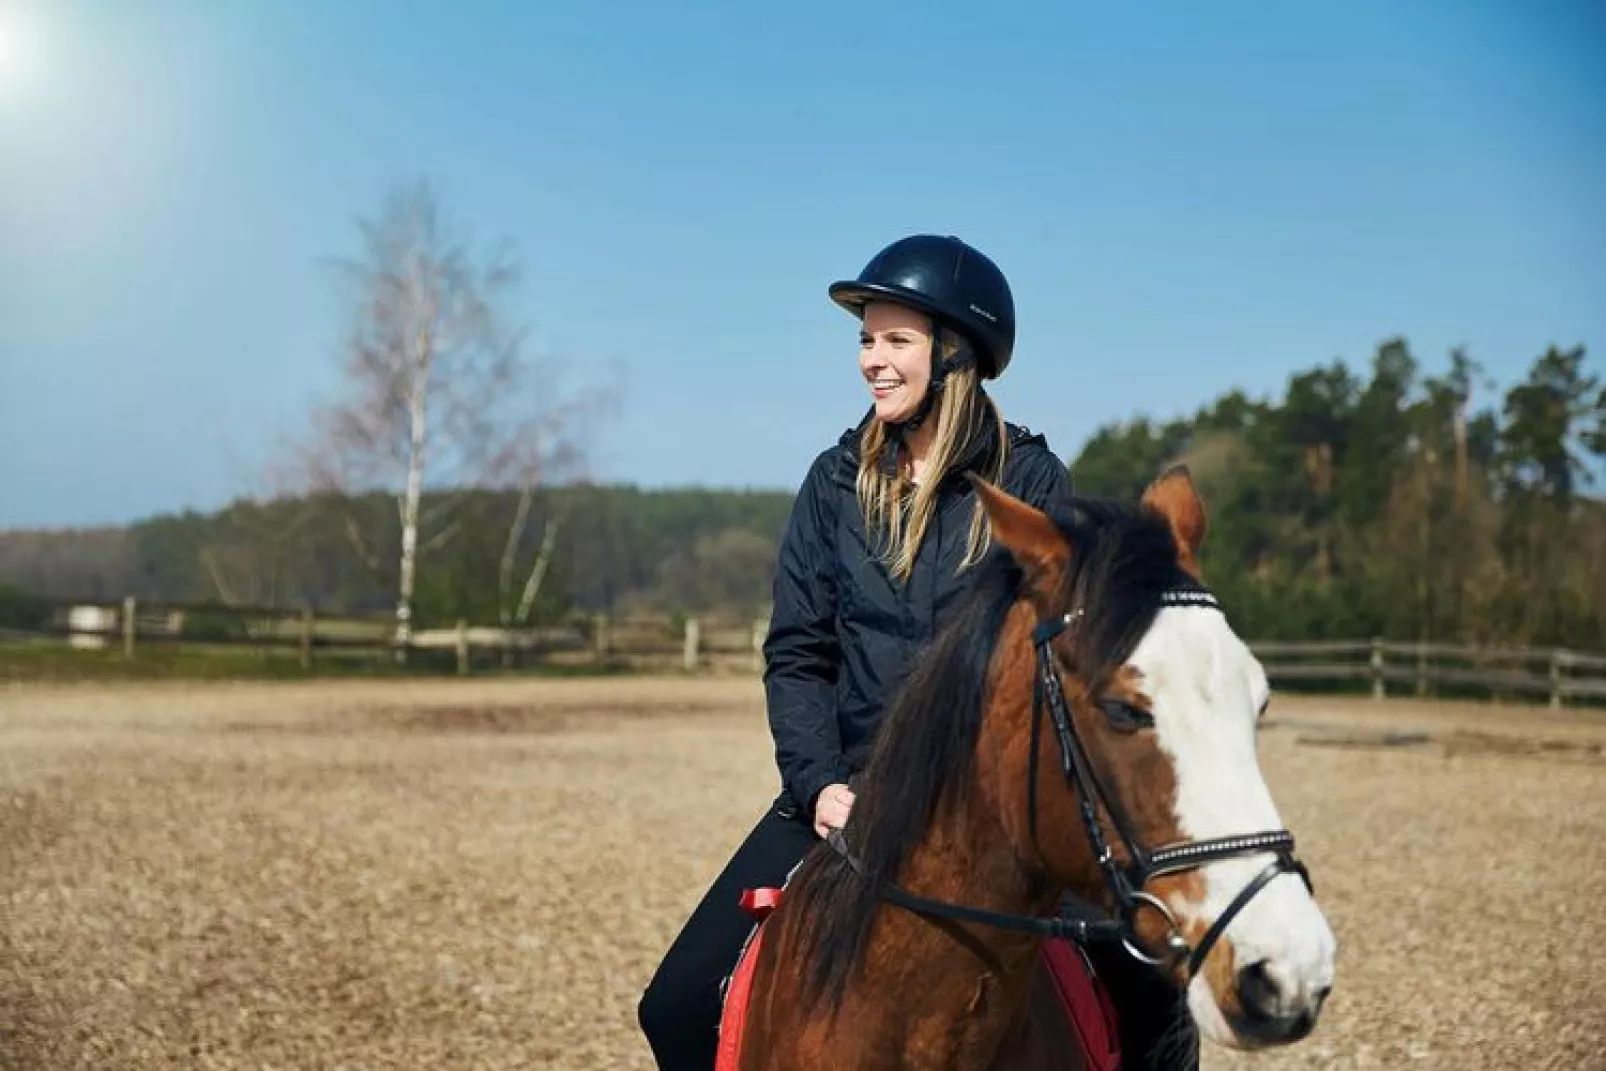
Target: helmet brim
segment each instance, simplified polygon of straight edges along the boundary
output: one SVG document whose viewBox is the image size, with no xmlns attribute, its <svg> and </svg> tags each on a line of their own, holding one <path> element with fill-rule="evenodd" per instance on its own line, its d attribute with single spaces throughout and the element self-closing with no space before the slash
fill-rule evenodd
<svg viewBox="0 0 1606 1071">
<path fill-rule="evenodd" d="M 827 291 L 835 303 L 853 315 L 862 319 L 866 305 L 872 302 L 881 301 L 907 306 L 933 317 L 940 317 L 941 311 L 936 304 L 924 295 L 915 291 L 892 285 L 863 283 L 856 280 L 844 280 L 832 284 Z"/>
<path fill-rule="evenodd" d="M 918 292 L 893 285 L 866 283 L 855 280 L 833 283 L 828 289 L 830 299 L 849 313 L 862 320 L 867 304 L 878 301 L 901 305 L 926 314 L 947 328 L 961 332 L 975 345 L 979 369 L 985 379 L 995 378 L 997 374 L 994 360 L 983 340 L 976 338 L 967 326 L 956 322 L 935 302 Z"/>
</svg>

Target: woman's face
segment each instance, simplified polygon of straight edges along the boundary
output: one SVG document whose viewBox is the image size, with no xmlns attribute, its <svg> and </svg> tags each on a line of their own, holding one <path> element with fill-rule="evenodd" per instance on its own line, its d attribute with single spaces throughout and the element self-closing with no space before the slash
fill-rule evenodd
<svg viewBox="0 0 1606 1071">
<path fill-rule="evenodd" d="M 914 415 L 929 386 L 931 374 L 932 323 L 926 315 L 901 305 L 872 302 L 866 306 L 860 335 L 859 368 L 871 390 L 877 418 L 884 422 L 899 422 Z"/>
</svg>

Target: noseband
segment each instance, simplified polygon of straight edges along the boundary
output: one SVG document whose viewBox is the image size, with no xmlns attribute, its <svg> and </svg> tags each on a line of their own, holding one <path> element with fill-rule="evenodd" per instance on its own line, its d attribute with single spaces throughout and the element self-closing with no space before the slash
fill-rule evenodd
<svg viewBox="0 0 1606 1071">
<path fill-rule="evenodd" d="M 1034 846 L 1037 840 L 1037 778 L 1043 710 L 1046 705 L 1058 739 L 1063 775 L 1077 798 L 1086 835 L 1118 911 L 1116 919 L 1069 914 L 1064 904 L 1059 915 L 1045 918 L 1010 915 L 916 896 L 891 883 L 882 890 L 883 899 L 918 914 L 979 924 L 1046 937 L 1065 937 L 1082 943 L 1118 939 L 1130 955 L 1153 966 L 1169 965 L 1185 959 L 1188 980 L 1193 978 L 1230 923 L 1262 889 L 1283 872 L 1297 873 L 1310 891 L 1314 890 L 1306 867 L 1294 856 L 1294 836 L 1283 830 L 1185 842 L 1153 850 L 1143 847 L 1091 764 L 1065 698 L 1053 643 L 1084 615 L 1079 608 L 1033 629 L 1038 668 L 1034 687 L 1031 742 L 1027 786 L 1029 831 Z M 1144 888 L 1153 878 L 1198 868 L 1211 861 L 1274 852 L 1274 859 L 1240 891 L 1194 947 L 1190 945 L 1164 901 Z M 1156 958 L 1143 951 L 1136 927 L 1137 914 L 1146 907 L 1157 911 L 1166 922 L 1165 955 Z M 1190 587 L 1167 590 L 1160 595 L 1160 606 L 1205 608 L 1221 612 L 1215 597 L 1206 590 Z M 1129 859 L 1124 865 L 1116 858 L 1096 809 L 1102 804 Z M 862 877 L 863 869 L 846 845 L 841 830 L 832 830 L 828 842 Z"/>
</svg>

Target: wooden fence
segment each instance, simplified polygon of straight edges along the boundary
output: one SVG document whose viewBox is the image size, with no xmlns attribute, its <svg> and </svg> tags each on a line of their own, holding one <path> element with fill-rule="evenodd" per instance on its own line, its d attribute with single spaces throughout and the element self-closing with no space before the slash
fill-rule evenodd
<svg viewBox="0 0 1606 1071">
<path fill-rule="evenodd" d="M 1340 640 L 1312 642 L 1259 641 L 1249 644 L 1274 682 L 1329 681 L 1369 681 L 1373 698 L 1386 698 L 1390 683 L 1401 687 L 1394 693 L 1424 697 L 1449 687 L 1516 696 L 1545 695 L 1553 709 L 1571 699 L 1606 700 L 1606 656 L 1556 648 L 1488 648 L 1429 643 L 1399 643 L 1376 638 L 1369 641 Z"/>
<path fill-rule="evenodd" d="M 338 657 L 393 657 L 403 652 L 396 638 L 394 613 L 323 615 L 310 610 L 168 603 L 148 604 L 129 596 L 119 603 L 85 600 L 39 600 L 49 608 L 48 621 L 22 629 L 0 629 L 0 643 L 54 640 L 90 650 L 121 647 L 124 658 L 134 660 L 144 645 L 182 645 L 294 652 L 302 668 L 311 670 L 321 654 Z M 559 624 L 522 628 L 474 625 L 460 620 L 454 627 L 414 630 L 405 645 L 407 652 L 455 652 L 458 673 L 470 673 L 480 653 L 505 666 L 535 662 L 562 664 L 624 664 L 636 667 L 703 669 L 717 663 L 759 668 L 765 621 L 721 618 L 586 615 Z"/>
<path fill-rule="evenodd" d="M 1375 639 L 1308 642 L 1257 641 L 1249 644 L 1275 684 L 1369 682 L 1372 696 L 1440 694 L 1447 689 L 1515 696 L 1545 696 L 1553 708 L 1572 700 L 1606 701 L 1606 656 L 1563 649 L 1485 648 L 1429 643 L 1404 643 Z M 81 647 L 121 647 L 124 658 L 134 659 L 144 644 L 186 644 L 294 651 L 302 667 L 310 670 L 319 657 L 395 656 L 399 653 L 391 613 L 326 615 L 274 608 L 171 604 L 144 605 L 131 597 L 114 604 L 98 600 L 48 601 L 49 621 L 26 630 L 0 630 L 0 642 L 56 638 Z M 488 660 L 503 667 L 530 664 L 607 665 L 698 671 L 718 666 L 755 671 L 762 668 L 762 644 L 768 621 L 693 617 L 592 615 L 542 627 L 511 629 L 458 622 L 456 627 L 415 631 L 406 646 L 410 652 L 454 652 L 457 671 L 466 675 Z"/>
</svg>

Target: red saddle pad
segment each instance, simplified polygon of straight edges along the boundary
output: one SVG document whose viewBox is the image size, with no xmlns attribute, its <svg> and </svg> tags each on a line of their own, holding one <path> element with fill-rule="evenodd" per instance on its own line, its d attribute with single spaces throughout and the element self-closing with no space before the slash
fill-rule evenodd
<svg viewBox="0 0 1606 1071">
<path fill-rule="evenodd" d="M 1122 1064 L 1115 1012 L 1106 989 L 1092 971 L 1080 950 L 1070 940 L 1057 938 L 1044 941 L 1041 954 L 1069 1024 L 1080 1040 L 1089 1071 L 1117 1071 Z"/>
<path fill-rule="evenodd" d="M 764 933 L 764 921 L 779 903 L 783 891 L 772 888 L 743 891 L 741 903 L 743 908 L 756 918 L 757 924 L 744 947 L 735 970 L 726 984 L 715 1067 L 715 1071 L 737 1071 L 739 1060 L 742 1033 L 753 975 Z"/>
</svg>

